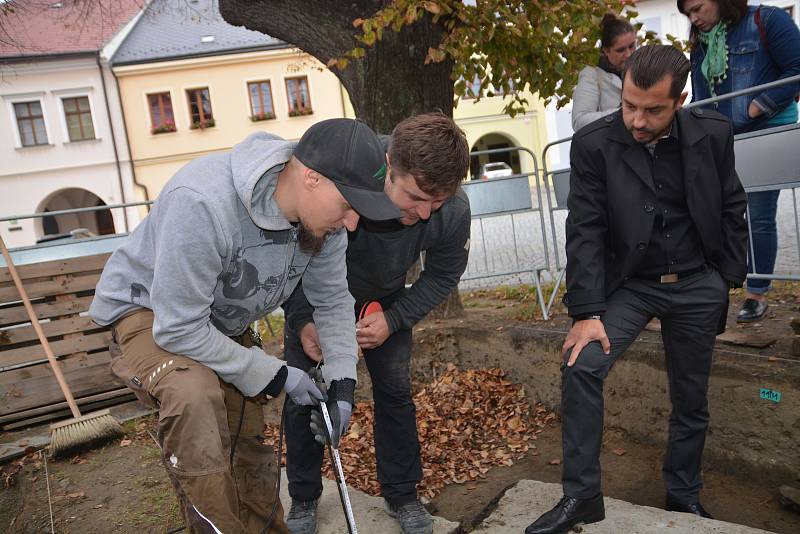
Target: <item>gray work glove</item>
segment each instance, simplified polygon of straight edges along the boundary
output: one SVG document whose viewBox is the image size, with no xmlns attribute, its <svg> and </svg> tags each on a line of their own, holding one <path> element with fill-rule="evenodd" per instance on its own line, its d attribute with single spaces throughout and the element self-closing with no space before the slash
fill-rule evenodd
<svg viewBox="0 0 800 534">
<path fill-rule="evenodd" d="M 341 437 L 347 429 L 352 412 L 352 404 L 346 401 L 329 401 L 325 403 L 327 405 L 333 429 L 332 444 L 333 448 L 338 448 Z M 324 446 L 328 443 L 324 421 L 320 409 L 312 409 L 310 428 L 314 434 L 314 438 L 317 443 Z"/>
<path fill-rule="evenodd" d="M 284 386 L 285 391 L 292 401 L 299 405 L 316 405 L 326 397 L 323 394 L 308 374 L 300 369 L 291 366 L 287 366 L 287 377 Z"/>
<path fill-rule="evenodd" d="M 334 448 L 338 448 L 341 437 L 344 435 L 350 420 L 354 398 L 355 381 L 351 379 L 342 379 L 333 382 L 326 392 L 327 396 L 326 403 L 331 420 L 332 430 L 331 443 Z M 323 446 L 328 444 L 325 425 L 320 409 L 312 409 L 310 427 L 318 443 Z M 316 372 L 321 376 L 321 372 L 317 368 Z M 325 389 L 323 383 L 322 389 Z"/>
</svg>

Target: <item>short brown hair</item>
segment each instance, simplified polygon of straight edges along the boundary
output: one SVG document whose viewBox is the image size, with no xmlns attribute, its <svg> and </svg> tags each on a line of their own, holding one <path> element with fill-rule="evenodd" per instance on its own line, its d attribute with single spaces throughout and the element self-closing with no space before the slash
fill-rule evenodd
<svg viewBox="0 0 800 534">
<path fill-rule="evenodd" d="M 403 120 L 393 130 L 388 150 L 392 168 L 402 174 L 409 174 L 413 176 L 417 185 L 423 192 L 433 195 L 453 195 L 458 186 L 467 173 L 469 166 L 469 147 L 463 132 L 452 119 L 439 112 L 417 115 Z"/>
<path fill-rule="evenodd" d="M 690 63 L 683 52 L 670 45 L 649 45 L 638 48 L 626 61 L 623 71 L 623 85 L 629 73 L 631 81 L 640 89 L 647 90 L 655 85 L 667 76 L 671 76 L 670 96 L 677 101 L 681 94 L 686 84 L 690 69 Z"/>
</svg>

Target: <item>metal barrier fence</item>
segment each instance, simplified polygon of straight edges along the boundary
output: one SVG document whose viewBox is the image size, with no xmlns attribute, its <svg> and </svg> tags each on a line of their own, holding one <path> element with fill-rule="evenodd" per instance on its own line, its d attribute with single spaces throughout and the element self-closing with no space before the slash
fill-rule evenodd
<svg viewBox="0 0 800 534">
<path fill-rule="evenodd" d="M 532 172 L 485 180 L 471 180 L 461 185 L 469 199 L 472 216 L 470 261 L 461 281 L 467 283 L 480 280 L 499 279 L 529 274 L 536 288 L 538 303 L 546 320 L 548 315 L 541 283 L 541 272 L 549 270 L 549 254 L 545 226 L 543 202 L 539 173 L 538 160 L 532 151 L 523 146 L 470 152 L 470 156 L 487 155 L 517 151 L 527 153 L 532 161 Z M 527 215 L 537 215 L 542 255 L 536 254 L 536 243 L 532 235 L 529 245 L 534 250 L 530 258 L 521 258 L 518 236 L 518 219 Z M 505 221 L 509 223 L 500 229 L 500 234 L 506 234 L 510 223 L 511 246 L 502 247 L 502 239 L 492 240 L 492 246 L 487 246 L 487 225 Z M 535 181 L 537 203 L 534 207 L 530 184 L 531 176 Z M 476 250 L 476 235 L 480 236 L 481 247 Z"/>
<path fill-rule="evenodd" d="M 794 221 L 794 235 L 796 240 L 797 264 L 800 264 L 800 219 L 798 212 L 797 191 L 800 187 L 800 124 L 790 124 L 734 136 L 734 147 L 737 172 L 746 192 L 791 189 Z M 542 152 L 543 180 L 547 196 L 552 238 L 555 276 L 555 283 L 547 304 L 548 316 L 565 275 L 565 263 L 561 259 L 561 249 L 555 223 L 556 213 L 568 210 L 566 202 L 569 192 L 570 167 L 548 170 L 548 153 L 552 148 L 572 141 L 572 136 L 547 143 Z M 728 99 L 800 81 L 800 74 L 785 79 L 756 86 L 688 104 L 684 108 L 704 106 Z M 747 279 L 760 279 L 800 281 L 800 273 L 757 273 L 753 265 Z M 750 253 L 753 258 L 753 236 L 748 205 L 747 213 Z"/>
<path fill-rule="evenodd" d="M 9 249 L 13 262 L 19 265 L 64 259 L 79 256 L 98 254 L 115 250 L 128 235 L 127 233 L 119 233 L 72 239 L 67 238 L 28 246 L 16 247 Z M 152 205 L 153 201 L 137 202 L 70 209 L 4 217 L 0 217 L 0 222 L 64 215 Z M 0 267 L 6 267 L 5 259 L 0 257 Z"/>
</svg>

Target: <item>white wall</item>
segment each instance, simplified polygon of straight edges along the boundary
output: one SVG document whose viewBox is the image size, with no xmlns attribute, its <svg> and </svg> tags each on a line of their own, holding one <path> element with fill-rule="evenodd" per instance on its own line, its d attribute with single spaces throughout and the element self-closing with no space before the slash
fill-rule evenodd
<svg viewBox="0 0 800 534">
<path fill-rule="evenodd" d="M 0 192 L 0 217 L 34 213 L 43 207 L 43 202 L 57 191 L 72 188 L 86 189 L 108 204 L 121 203 L 123 198 L 111 134 L 111 124 L 106 105 L 100 71 L 94 57 L 11 64 L 3 67 L 0 80 Z M 37 100 L 41 102 L 47 134 L 48 145 L 22 147 L 14 112 L 13 102 Z M 89 98 L 96 140 L 69 142 L 61 99 L 69 96 L 85 96 Z M 106 72 L 109 105 L 116 114 L 117 149 L 123 160 L 120 167 L 126 201 L 134 200 L 123 129 L 113 77 Z M 0 223 L 0 231 L 9 247 L 31 245 L 41 234 L 41 224 L 35 224 L 33 220 Z M 118 232 L 126 231 L 123 210 L 114 210 L 115 227 Z M 131 228 L 136 221 L 134 209 L 128 223 Z"/>
</svg>

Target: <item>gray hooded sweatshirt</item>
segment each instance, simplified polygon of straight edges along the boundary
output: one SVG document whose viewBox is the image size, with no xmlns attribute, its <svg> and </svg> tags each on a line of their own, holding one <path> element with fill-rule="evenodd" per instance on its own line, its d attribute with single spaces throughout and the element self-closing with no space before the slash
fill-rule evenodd
<svg viewBox="0 0 800 534">
<path fill-rule="evenodd" d="M 270 382 L 285 363 L 257 347 L 245 348 L 228 338 L 242 333 L 249 324 L 271 312 L 287 300 L 302 276 L 304 294 L 313 307 L 325 361 L 324 372 L 326 383 L 343 378 L 356 379 L 357 350 L 353 314 L 354 302 L 347 287 L 345 258 L 347 238 L 344 228 L 327 238 L 321 252 L 313 258 L 298 248 L 296 228 L 285 218 L 273 198 L 278 175 L 292 155 L 295 144 L 259 131 L 234 147 L 231 152 L 199 158 L 182 167 L 163 189 L 149 214 L 107 261 L 89 311 L 94 321 L 104 326 L 137 309 L 148 308 L 154 312 L 153 336 L 156 343 L 167 352 L 187 356 L 207 366 L 247 396 L 258 395 Z"/>
</svg>

